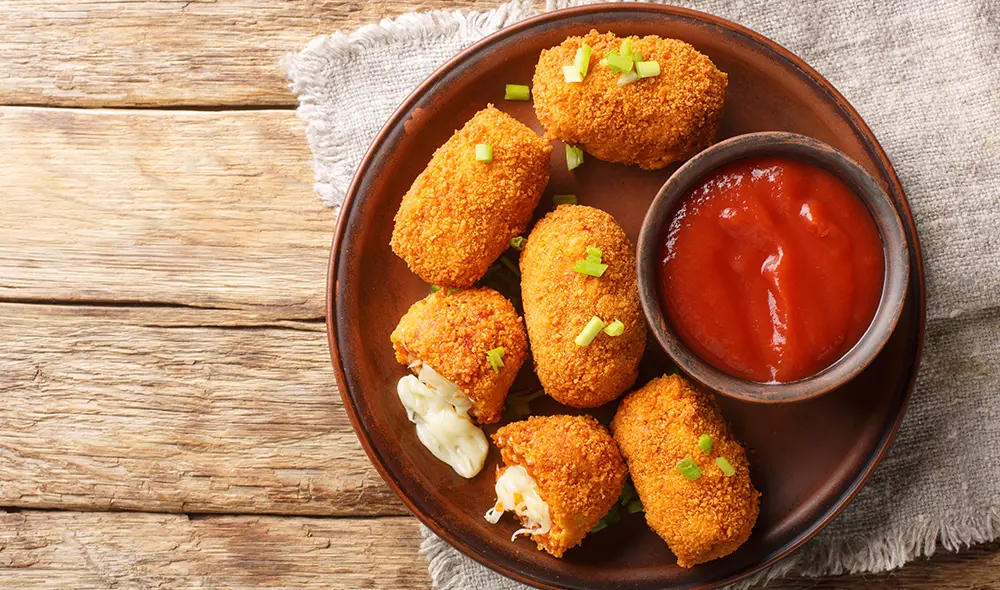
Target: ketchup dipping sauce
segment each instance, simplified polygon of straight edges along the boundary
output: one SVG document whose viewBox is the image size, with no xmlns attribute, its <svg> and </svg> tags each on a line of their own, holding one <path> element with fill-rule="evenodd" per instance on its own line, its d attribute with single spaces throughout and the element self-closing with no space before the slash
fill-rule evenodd
<svg viewBox="0 0 1000 590">
<path fill-rule="evenodd" d="M 884 278 L 884 254 L 880 234 L 867 208 L 849 186 L 821 166 L 787 156 L 757 156 L 725 164 L 705 176 L 680 202 L 662 246 L 659 271 L 660 299 L 668 318 L 681 340 L 696 354 L 725 373 L 755 382 L 789 382 L 808 377 L 833 364 L 857 343 L 870 324 L 880 303 Z"/>
</svg>

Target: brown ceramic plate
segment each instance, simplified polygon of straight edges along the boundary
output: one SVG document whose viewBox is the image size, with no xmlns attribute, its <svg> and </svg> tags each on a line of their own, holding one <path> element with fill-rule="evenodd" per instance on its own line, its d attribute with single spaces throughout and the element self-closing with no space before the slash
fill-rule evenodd
<svg viewBox="0 0 1000 590">
<path fill-rule="evenodd" d="M 722 584 L 754 572 L 788 554 L 830 521 L 866 480 L 896 431 L 914 382 L 924 330 L 924 282 L 919 248 L 908 204 L 888 159 L 858 114 L 825 80 L 795 56 L 763 37 L 723 19 L 683 9 L 648 5 L 614 4 L 582 7 L 548 14 L 514 25 L 472 46 L 437 71 L 408 98 L 382 130 L 358 170 L 341 213 L 331 258 L 327 317 L 333 361 L 343 399 L 360 440 L 384 479 L 426 525 L 464 553 L 509 577 L 543 588 L 686 588 Z M 493 470 L 499 455 L 493 448 L 482 473 L 471 481 L 459 477 L 421 446 L 394 390 L 404 370 L 394 359 L 388 336 L 407 307 L 429 290 L 389 249 L 393 217 L 404 193 L 438 146 L 490 101 L 540 132 L 531 103 L 503 101 L 504 83 L 529 83 L 539 51 L 594 28 L 616 33 L 673 37 L 690 42 L 730 75 L 722 138 L 753 131 L 784 130 L 811 136 L 837 147 L 866 168 L 890 194 L 905 225 L 911 253 L 911 273 L 906 305 L 894 336 L 874 363 L 849 385 L 818 398 L 793 404 L 765 405 L 719 399 L 727 418 L 749 451 L 754 482 L 763 494 L 760 516 L 750 540 L 731 556 L 686 570 L 679 568 L 665 544 L 647 528 L 639 514 L 595 534 L 559 561 L 535 549 L 530 540 L 509 541 L 515 525 L 508 516 L 495 526 L 482 519 L 493 500 Z M 647 207 L 676 165 L 654 173 L 590 159 L 573 173 L 566 170 L 562 145 L 556 145 L 552 157 L 552 177 L 538 214 L 549 211 L 552 193 L 577 193 L 581 202 L 612 212 L 635 243 Z M 672 368 L 651 337 L 639 383 Z M 566 412 L 549 400 L 532 408 L 545 413 Z M 528 361 L 517 387 L 531 384 Z M 613 404 L 598 411 L 608 416 Z"/>
</svg>

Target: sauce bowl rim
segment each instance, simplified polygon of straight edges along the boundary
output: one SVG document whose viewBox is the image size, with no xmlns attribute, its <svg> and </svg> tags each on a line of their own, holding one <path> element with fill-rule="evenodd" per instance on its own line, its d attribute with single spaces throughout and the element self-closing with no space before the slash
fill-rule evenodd
<svg viewBox="0 0 1000 590">
<path fill-rule="evenodd" d="M 681 165 L 661 187 L 645 215 L 639 235 L 636 262 L 640 300 L 648 324 L 660 345 L 681 371 L 703 386 L 731 398 L 758 403 L 784 403 L 814 398 L 837 388 L 855 378 L 877 357 L 895 330 L 904 306 L 909 279 L 909 249 L 901 218 L 885 189 L 860 164 L 830 145 L 814 138 L 789 132 L 768 131 L 738 135 L 710 146 Z M 723 371 L 698 356 L 680 339 L 666 318 L 659 299 L 659 255 L 661 242 L 680 202 L 694 185 L 718 167 L 740 159 L 766 155 L 788 155 L 818 165 L 832 173 L 851 188 L 872 216 L 882 243 L 885 271 L 879 305 L 868 327 L 857 342 L 835 362 L 815 374 L 796 381 L 763 383 L 746 380 Z"/>
</svg>

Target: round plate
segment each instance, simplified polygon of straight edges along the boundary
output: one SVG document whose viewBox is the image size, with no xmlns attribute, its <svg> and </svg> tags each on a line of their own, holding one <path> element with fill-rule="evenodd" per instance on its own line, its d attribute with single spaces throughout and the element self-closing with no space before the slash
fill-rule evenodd
<svg viewBox="0 0 1000 590">
<path fill-rule="evenodd" d="M 767 566 L 795 549 L 832 519 L 856 493 L 886 449 L 899 424 L 915 378 L 924 329 L 924 286 L 920 252 L 911 215 L 895 172 L 868 128 L 842 96 L 805 63 L 774 43 L 729 21 L 693 11 L 653 5 L 614 4 L 587 6 L 551 13 L 511 26 L 470 47 L 430 76 L 399 108 L 380 133 L 359 168 L 342 209 L 331 257 L 327 317 L 332 357 L 344 403 L 361 442 L 386 482 L 427 526 L 465 554 L 510 577 L 542 588 L 684 588 L 727 583 Z M 493 472 L 500 455 L 492 448 L 482 473 L 465 481 L 421 446 L 395 392 L 405 368 L 395 362 L 388 336 L 410 304 L 428 294 L 428 287 L 389 248 L 393 219 L 402 197 L 438 147 L 479 110 L 491 102 L 541 133 L 530 102 L 503 101 L 504 83 L 529 83 L 540 51 L 594 28 L 619 34 L 656 35 L 685 40 L 710 57 L 730 78 L 721 138 L 754 131 L 783 130 L 811 136 L 837 147 L 870 171 L 891 196 L 905 225 L 911 252 L 911 276 L 904 313 L 890 342 L 872 366 L 847 386 L 816 399 L 793 404 L 765 405 L 718 399 L 726 417 L 748 451 L 754 482 L 762 493 L 760 516 L 749 541 L 731 556 L 689 569 L 678 568 L 670 551 L 637 513 L 591 536 L 559 560 L 537 550 L 529 539 L 509 540 L 516 525 L 509 516 L 492 526 L 482 517 L 494 501 Z M 552 156 L 552 176 L 537 215 L 550 211 L 552 194 L 575 193 L 581 202 L 611 212 L 635 243 L 645 210 L 676 165 L 654 172 L 589 159 L 573 173 L 566 170 L 563 147 L 557 143 Z M 650 337 L 638 384 L 673 368 Z M 548 400 L 531 406 L 542 413 L 573 413 Z M 527 362 L 515 390 L 531 383 L 531 362 Z M 606 418 L 614 410 L 612 403 L 597 412 Z"/>
</svg>

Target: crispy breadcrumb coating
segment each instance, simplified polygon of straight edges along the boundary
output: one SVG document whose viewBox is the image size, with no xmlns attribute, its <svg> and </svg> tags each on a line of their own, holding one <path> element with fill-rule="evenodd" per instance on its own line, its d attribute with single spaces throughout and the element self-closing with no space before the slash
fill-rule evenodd
<svg viewBox="0 0 1000 590">
<path fill-rule="evenodd" d="M 615 399 L 635 382 L 639 362 L 645 349 L 646 325 L 640 310 L 633 245 L 611 215 L 595 208 L 576 205 L 562 205 L 538 222 L 529 237 L 520 259 L 522 299 L 536 372 L 546 393 L 561 403 L 578 408 L 597 407 Z M 586 347 L 577 346 L 574 341 L 594 315 L 608 324 L 617 319 L 624 324 L 624 333 L 616 338 L 602 332 Z M 609 266 L 601 278 L 574 272 L 575 263 L 586 258 L 588 245 L 602 249 L 602 262 Z"/>
<path fill-rule="evenodd" d="M 748 463 L 743 448 L 731 436 L 720 412 L 711 397 L 698 391 L 677 374 L 656 379 L 625 397 L 619 407 L 611 426 L 614 437 L 626 459 L 635 488 L 644 506 L 647 522 L 654 531 L 666 541 L 681 567 L 690 567 L 730 554 L 747 540 L 758 515 L 760 494 L 751 483 Z M 701 476 L 691 482 L 676 468 L 677 462 L 688 457 L 701 469 Z M 696 445 L 701 434 L 709 434 L 713 440 L 711 454 L 705 454 Z M 736 471 L 727 478 L 715 462 L 718 457 L 725 457 Z"/>
<path fill-rule="evenodd" d="M 531 536 L 538 546 L 559 559 L 567 550 L 577 545 L 618 500 L 627 478 L 626 467 L 618 448 L 606 429 L 591 416 L 571 416 L 562 415 L 533 417 L 501 427 L 493 437 L 506 466 L 521 465 L 537 483 L 539 495 L 548 506 L 552 525 L 549 533 Z M 504 469 L 498 468 L 496 476 L 502 475 Z"/>
<path fill-rule="evenodd" d="M 548 181 L 550 145 L 519 121 L 489 105 L 471 119 L 435 152 L 426 169 L 420 174 L 404 197 L 396 216 L 391 242 L 392 250 L 405 261 L 413 272 L 429 283 L 447 287 L 468 287 L 482 277 L 488 268 L 509 246 L 509 240 L 524 231 Z M 476 144 L 486 144 L 492 147 L 492 162 L 484 163 L 476 160 Z"/>
<path fill-rule="evenodd" d="M 507 393 L 526 357 L 527 341 L 522 321 L 509 301 L 497 292 L 486 287 L 449 292 L 438 291 L 413 304 L 402 318 L 390 337 L 397 361 L 406 366 L 417 359 L 427 364 L 445 378 L 454 383 L 472 402 L 471 415 L 480 424 L 494 423 L 500 419 Z M 487 359 L 486 352 L 498 347 L 504 347 L 503 366 L 496 373 Z"/>
<path fill-rule="evenodd" d="M 641 52 L 644 60 L 659 62 L 661 74 L 618 86 L 619 74 L 599 62 L 612 50 L 618 50 L 622 39 L 610 33 L 600 34 L 593 30 L 584 37 L 570 37 L 558 46 L 542 51 L 533 80 L 533 92 L 536 115 L 546 130 L 546 137 L 580 147 L 601 160 L 627 164 L 637 164 L 644 169 L 659 169 L 675 161 L 687 159 L 710 144 L 718 133 L 728 80 L 727 75 L 717 69 L 710 59 L 685 42 L 653 36 L 631 37 L 633 50 Z M 568 83 L 564 80 L 562 66 L 574 63 L 575 53 L 584 41 L 593 48 L 588 74 L 582 83 Z"/>
</svg>

